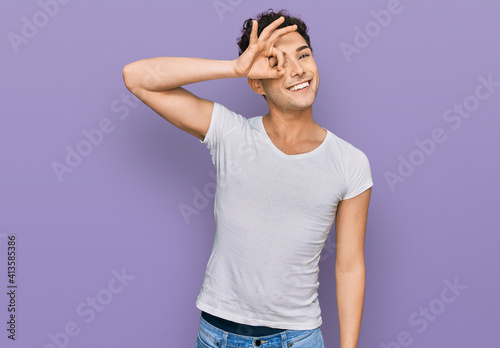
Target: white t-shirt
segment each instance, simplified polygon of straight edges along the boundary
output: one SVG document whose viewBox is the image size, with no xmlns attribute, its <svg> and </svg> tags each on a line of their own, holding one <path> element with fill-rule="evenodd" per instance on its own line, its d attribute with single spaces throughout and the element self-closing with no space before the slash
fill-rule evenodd
<svg viewBox="0 0 500 348">
<path fill-rule="evenodd" d="M 320 146 L 309 152 L 295 155 L 285 154 L 274 145 L 263 128 L 262 115 L 248 119 L 215 102 L 208 132 L 202 142 L 209 148 L 216 171 L 217 184 L 214 211 L 216 225 L 215 238 L 201 290 L 196 301 L 197 308 L 216 316 L 236 322 L 250 325 L 297 330 L 315 329 L 322 324 L 321 312 L 317 292 L 320 255 L 334 219 L 338 202 L 358 195 L 373 185 L 369 161 L 363 152 L 328 131 L 325 139 Z"/>
</svg>

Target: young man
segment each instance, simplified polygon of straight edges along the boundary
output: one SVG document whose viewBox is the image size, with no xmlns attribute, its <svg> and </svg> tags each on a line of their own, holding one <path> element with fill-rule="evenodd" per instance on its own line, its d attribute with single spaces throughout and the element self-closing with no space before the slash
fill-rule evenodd
<svg viewBox="0 0 500 348">
<path fill-rule="evenodd" d="M 341 348 L 357 348 L 363 309 L 365 282 L 364 244 L 368 207 L 373 183 L 368 159 L 363 152 L 319 125 L 313 120 L 312 107 L 319 88 L 319 75 L 313 56 L 306 25 L 300 19 L 289 16 L 284 10 L 277 13 L 269 11 L 245 22 L 239 44 L 240 54 L 237 59 L 224 61 L 196 58 L 160 57 L 140 60 L 124 66 L 123 74 L 126 87 L 147 105 L 175 126 L 195 136 L 209 148 L 217 174 L 215 205 L 216 235 L 201 291 L 195 304 L 202 312 L 196 347 L 325 347 L 320 327 L 322 320 L 317 291 L 320 254 L 332 225 L 336 221 L 336 258 L 335 271 Z M 257 93 L 263 95 L 269 106 L 267 115 L 247 119 L 217 103 L 197 97 L 181 87 L 196 82 L 233 77 L 246 77 L 251 88 Z"/>
</svg>

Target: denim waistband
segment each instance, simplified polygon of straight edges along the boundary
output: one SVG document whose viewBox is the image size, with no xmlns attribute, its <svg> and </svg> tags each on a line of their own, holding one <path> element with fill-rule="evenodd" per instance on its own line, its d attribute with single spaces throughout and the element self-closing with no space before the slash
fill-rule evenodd
<svg viewBox="0 0 500 348">
<path fill-rule="evenodd" d="M 306 337 L 314 333 L 314 331 L 318 329 L 304 330 L 286 330 L 280 333 L 263 336 L 250 336 L 240 335 L 233 333 L 229 333 L 214 326 L 209 323 L 200 316 L 200 324 L 199 335 L 203 336 L 204 339 L 214 342 L 214 346 L 220 347 L 231 346 L 236 347 L 244 344 L 251 347 L 268 348 L 285 348 L 292 347 L 293 342 L 304 339 Z"/>
</svg>

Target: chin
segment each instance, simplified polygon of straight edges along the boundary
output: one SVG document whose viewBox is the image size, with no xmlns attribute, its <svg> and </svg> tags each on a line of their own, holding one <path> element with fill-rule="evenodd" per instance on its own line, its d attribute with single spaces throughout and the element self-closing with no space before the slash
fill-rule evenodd
<svg viewBox="0 0 500 348">
<path fill-rule="evenodd" d="M 313 106 L 314 100 L 312 102 L 304 103 L 291 103 L 287 106 L 291 109 L 300 111 L 305 110 Z"/>
</svg>

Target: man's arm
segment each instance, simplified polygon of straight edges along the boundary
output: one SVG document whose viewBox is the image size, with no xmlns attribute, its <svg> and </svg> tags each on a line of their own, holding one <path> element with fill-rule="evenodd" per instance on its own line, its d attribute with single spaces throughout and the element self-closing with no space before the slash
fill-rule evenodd
<svg viewBox="0 0 500 348">
<path fill-rule="evenodd" d="M 192 83 L 215 79 L 237 77 L 232 61 L 212 60 L 197 58 L 167 57 L 157 57 L 140 60 L 126 65 L 123 69 L 123 76 L 126 87 L 142 101 L 166 120 L 175 126 L 203 140 L 209 128 L 213 106 L 213 102 L 196 96 L 180 86 Z"/>
<path fill-rule="evenodd" d="M 356 348 L 358 343 L 363 309 L 365 286 L 364 244 L 367 221 L 368 206 L 371 194 L 371 187 L 362 193 L 354 197 L 340 202 L 337 208 L 336 219 L 336 254 L 335 269 L 340 339 L 340 348 Z"/>
<path fill-rule="evenodd" d="M 126 87 L 143 102 L 173 125 L 203 140 L 209 128 L 213 106 L 213 102 L 196 96 L 180 86 L 208 80 L 236 77 L 263 78 L 276 78 L 285 74 L 283 54 L 274 47 L 274 43 L 285 34 L 296 30 L 296 25 L 283 28 L 275 29 L 283 22 L 284 18 L 280 17 L 264 29 L 257 38 L 257 21 L 254 21 L 247 50 L 235 60 L 215 60 L 199 58 L 167 57 L 160 57 L 144 59 L 127 64 L 123 69 L 123 77 Z M 278 60 L 278 67 L 271 67 L 268 59 L 273 56 Z"/>
</svg>

